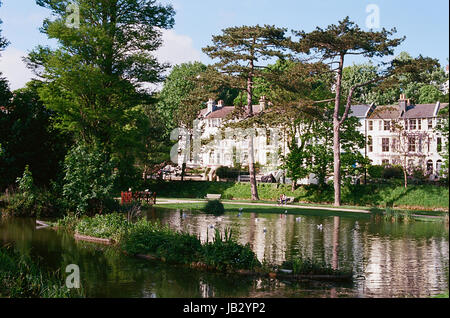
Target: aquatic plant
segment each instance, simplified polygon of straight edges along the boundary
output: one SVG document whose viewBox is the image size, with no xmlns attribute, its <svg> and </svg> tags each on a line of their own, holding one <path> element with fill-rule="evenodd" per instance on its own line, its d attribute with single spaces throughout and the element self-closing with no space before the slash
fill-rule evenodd
<svg viewBox="0 0 450 318">
<path fill-rule="evenodd" d="M 395 210 L 388 208 L 387 207 L 383 217 L 385 221 L 394 223 L 397 222 L 410 222 L 414 221 L 414 217 L 412 215 L 411 211 L 401 211 Z"/>
<path fill-rule="evenodd" d="M 223 235 L 221 233 L 218 229 L 215 230 L 215 234 L 213 242 L 207 242 L 203 246 L 203 250 L 202 261 L 208 266 L 213 267 L 219 270 L 246 269 L 253 269 L 261 266 L 261 264 L 258 260 L 255 253 L 252 250 L 249 244 L 243 245 L 236 242 L 233 237 L 233 233 L 230 228 L 226 228 Z"/>
<path fill-rule="evenodd" d="M 124 238 L 122 245 L 123 249 L 128 253 L 133 255 L 138 254 L 152 254 L 171 263 L 175 263 L 188 264 L 199 259 L 201 252 L 201 242 L 196 236 L 185 233 L 177 232 L 159 223 L 153 223 L 145 220 L 141 220 L 129 227 L 129 230 Z"/>
<path fill-rule="evenodd" d="M 92 217 L 85 217 L 81 219 L 75 226 L 75 231 L 80 234 L 100 238 L 107 238 L 112 239 L 118 242 L 122 239 L 127 230 L 129 223 L 123 215 L 116 213 L 111 214 L 99 215 Z"/>
<path fill-rule="evenodd" d="M 292 270 L 294 275 L 325 275 L 344 276 L 351 275 L 353 271 L 349 270 L 335 269 L 323 262 L 319 262 L 309 258 L 298 257 L 294 257 L 287 261 L 282 264 L 282 268 Z"/>
<path fill-rule="evenodd" d="M 64 284 L 65 281 L 59 271 L 53 272 L 47 272 L 42 270 L 40 264 L 32 259 L 28 256 L 22 255 L 10 246 L 7 247 L 0 247 L 0 297 L 23 298 L 58 298 L 83 297 L 83 289 L 69 290 Z"/>
</svg>

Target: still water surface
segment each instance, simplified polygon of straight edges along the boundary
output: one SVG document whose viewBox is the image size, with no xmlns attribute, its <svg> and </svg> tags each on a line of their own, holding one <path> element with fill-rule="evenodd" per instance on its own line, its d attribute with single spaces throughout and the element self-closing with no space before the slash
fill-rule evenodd
<svg viewBox="0 0 450 318">
<path fill-rule="evenodd" d="M 279 214 L 228 213 L 220 217 L 189 211 L 152 208 L 143 215 L 150 220 L 158 220 L 174 229 L 185 231 L 198 235 L 202 241 L 212 240 L 215 229 L 223 230 L 231 227 L 235 236 L 241 244 L 249 243 L 260 261 L 280 264 L 292 256 L 299 255 L 320 260 L 339 268 L 352 268 L 355 274 L 353 283 L 335 283 L 311 281 L 293 283 L 286 281 L 237 277 L 233 275 L 203 272 L 178 266 L 171 266 L 159 262 L 140 260 L 125 256 L 113 248 L 82 242 L 77 242 L 67 232 L 48 229 L 37 229 L 33 219 L 7 219 L 0 222 L 0 244 L 12 242 L 24 253 L 40 259 L 44 267 L 53 270 L 58 269 L 63 272 L 68 264 L 79 264 L 83 287 L 88 297 L 151 297 L 155 298 L 248 297 L 427 297 L 448 290 L 449 238 L 448 226 L 441 222 L 390 223 L 370 216 L 344 217 Z"/>
</svg>

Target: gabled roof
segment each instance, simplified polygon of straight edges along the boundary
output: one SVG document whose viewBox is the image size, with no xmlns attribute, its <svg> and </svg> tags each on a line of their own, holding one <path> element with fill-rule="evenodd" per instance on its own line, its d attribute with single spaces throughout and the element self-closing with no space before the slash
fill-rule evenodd
<svg viewBox="0 0 450 318">
<path fill-rule="evenodd" d="M 399 109 L 399 105 L 387 105 L 383 106 L 377 106 L 373 112 L 367 117 L 370 119 L 397 119 L 399 118 L 401 114 Z"/>
<path fill-rule="evenodd" d="M 368 117 L 368 116 L 373 105 L 373 104 L 369 105 L 352 105 L 350 109 L 349 116 L 351 117 L 364 118 Z"/>
<path fill-rule="evenodd" d="M 411 105 L 407 107 L 406 114 L 405 118 L 429 118 L 434 117 L 438 114 L 437 113 L 442 106 L 443 105 L 431 104 L 421 104 L 417 105 Z"/>
<path fill-rule="evenodd" d="M 438 103 L 434 104 L 423 104 L 411 105 L 407 106 L 405 114 L 401 113 L 399 105 L 395 105 L 377 106 L 372 114 L 367 118 L 374 119 L 397 119 L 401 116 L 406 119 L 425 118 L 431 118 L 436 117 L 440 109 L 448 106 L 448 104 L 443 104 Z"/>
<path fill-rule="evenodd" d="M 223 119 L 225 118 L 235 110 L 235 106 L 224 106 L 222 107 L 216 107 L 216 108 L 213 112 L 209 113 L 207 108 L 201 110 L 200 113 L 200 117 L 204 117 L 206 119 L 216 119 L 218 118 Z M 257 114 L 262 112 L 263 108 L 262 106 L 258 104 L 259 105 L 253 105 L 252 109 L 254 114 Z"/>
</svg>

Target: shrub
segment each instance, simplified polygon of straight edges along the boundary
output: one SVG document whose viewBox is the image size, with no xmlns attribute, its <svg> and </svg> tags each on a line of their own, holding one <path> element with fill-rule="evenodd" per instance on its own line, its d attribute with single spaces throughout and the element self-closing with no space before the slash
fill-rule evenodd
<svg viewBox="0 0 450 318">
<path fill-rule="evenodd" d="M 109 154 L 96 147 L 90 148 L 85 145 L 77 145 L 70 150 L 65 159 L 64 166 L 65 173 L 63 189 L 63 195 L 71 207 L 78 215 L 93 214 L 104 211 L 107 202 L 112 200 L 114 194 L 113 190 L 116 177 L 116 173 L 114 172 L 115 162 Z"/>
<path fill-rule="evenodd" d="M 376 179 L 382 178 L 384 169 L 384 166 L 380 165 L 370 165 L 368 169 L 368 173 L 371 178 Z"/>
<path fill-rule="evenodd" d="M 207 242 L 203 247 L 203 260 L 206 265 L 210 266 L 222 271 L 233 269 L 244 269 L 251 270 L 261 265 L 256 256 L 248 244 L 244 246 L 238 243 L 233 239 L 231 230 L 226 229 L 223 238 L 219 230 L 216 229 L 215 234 L 214 242 Z"/>
<path fill-rule="evenodd" d="M 383 179 L 396 179 L 403 178 L 403 170 L 401 166 L 386 166 L 383 171 L 382 176 Z"/>
<path fill-rule="evenodd" d="M 211 200 L 206 203 L 203 209 L 204 212 L 209 213 L 216 215 L 220 215 L 225 213 L 225 209 L 223 204 L 218 200 Z"/>
<path fill-rule="evenodd" d="M 75 231 L 80 234 L 85 235 L 91 236 L 99 238 L 110 238 L 118 242 L 122 239 L 128 227 L 128 223 L 126 219 L 123 215 L 116 213 L 101 215 L 97 215 L 94 217 L 86 217 L 82 219 L 77 223 L 75 227 Z"/>
<path fill-rule="evenodd" d="M 225 166 L 220 166 L 222 167 L 217 168 L 216 173 L 217 176 L 222 179 L 226 178 L 229 179 L 235 179 L 239 175 L 239 171 L 233 169 Z"/>
<path fill-rule="evenodd" d="M 131 227 L 124 240 L 122 246 L 126 252 L 133 255 L 140 254 L 153 254 L 171 263 L 175 263 L 188 264 L 198 259 L 202 248 L 200 240 L 195 236 L 183 233 L 179 233 L 169 229 L 167 226 L 163 226 L 158 223 L 150 223 L 142 219 Z"/>
</svg>

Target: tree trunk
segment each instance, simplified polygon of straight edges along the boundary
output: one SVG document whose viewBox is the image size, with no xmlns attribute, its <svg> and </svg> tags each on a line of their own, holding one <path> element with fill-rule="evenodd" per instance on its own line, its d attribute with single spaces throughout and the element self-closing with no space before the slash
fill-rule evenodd
<svg viewBox="0 0 450 318">
<path fill-rule="evenodd" d="M 406 190 L 407 187 L 407 173 L 406 168 L 403 168 L 404 178 L 404 186 Z"/>
<path fill-rule="evenodd" d="M 291 190 L 293 193 L 296 189 L 296 186 L 297 180 L 292 179 L 294 180 L 292 180 L 292 185 Z"/>
<path fill-rule="evenodd" d="M 254 156 L 253 134 L 250 134 L 249 138 L 248 149 L 248 158 L 250 178 L 252 200 L 258 201 L 259 199 L 257 187 L 256 176 Z M 248 115 L 253 116 L 252 102 L 253 94 L 253 61 L 250 61 L 251 70 L 252 70 L 248 78 L 247 89 L 247 101 Z"/>
<path fill-rule="evenodd" d="M 181 177 L 181 181 L 184 181 L 184 178 L 186 170 L 186 162 L 183 162 L 182 167 Z"/>
<path fill-rule="evenodd" d="M 335 107 L 333 117 L 333 129 L 334 133 L 333 142 L 334 164 L 334 175 L 333 179 L 334 183 L 334 206 L 341 206 L 341 176 L 340 169 L 341 165 L 340 160 L 340 127 L 339 114 L 341 95 L 341 91 L 342 73 L 344 62 L 344 55 L 341 55 L 339 67 L 337 72 L 336 86 L 336 90 Z"/>
</svg>

